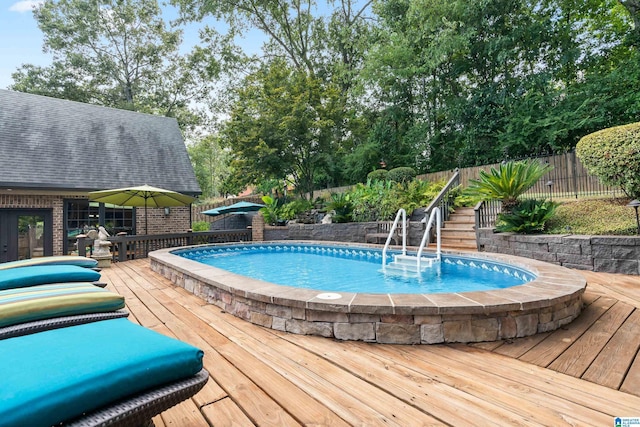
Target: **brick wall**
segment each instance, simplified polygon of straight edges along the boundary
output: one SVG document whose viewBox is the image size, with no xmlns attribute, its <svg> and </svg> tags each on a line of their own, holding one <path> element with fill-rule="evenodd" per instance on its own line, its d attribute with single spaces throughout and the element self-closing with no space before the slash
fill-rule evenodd
<svg viewBox="0 0 640 427">
<path fill-rule="evenodd" d="M 151 235 L 186 232 L 190 229 L 190 209 L 187 205 L 183 207 L 170 207 L 168 216 L 165 213 L 165 208 L 147 208 L 147 212 L 146 216 L 149 223 L 148 234 Z M 138 235 L 146 234 L 145 210 L 143 206 L 136 209 L 136 229 Z"/>
<path fill-rule="evenodd" d="M 596 236 L 574 235 L 522 235 L 511 233 L 494 233 L 492 228 L 478 230 L 478 246 L 482 251 L 521 256 L 564 266 L 570 268 L 600 272 L 640 275 L 640 236 Z"/>
</svg>

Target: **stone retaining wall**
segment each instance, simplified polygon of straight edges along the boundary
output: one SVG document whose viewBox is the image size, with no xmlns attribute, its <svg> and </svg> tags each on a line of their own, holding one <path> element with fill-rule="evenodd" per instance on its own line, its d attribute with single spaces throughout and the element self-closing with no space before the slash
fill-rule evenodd
<svg viewBox="0 0 640 427">
<path fill-rule="evenodd" d="M 640 275 L 640 236 L 606 236 L 566 235 L 523 235 L 511 233 L 494 233 L 493 229 L 487 229 L 478 230 L 478 246 L 480 251 L 514 255 L 547 262 L 570 268 L 600 272 Z"/>
<path fill-rule="evenodd" d="M 377 222 L 353 222 L 349 223 L 319 224 L 289 224 L 285 227 L 265 227 L 264 241 L 277 240 L 318 241 L 344 242 L 347 243 L 364 243 L 366 234 L 374 231 L 377 227 Z M 419 246 L 424 230 L 424 224 L 419 222 L 410 222 L 409 231 L 407 244 L 410 246 Z"/>
</svg>

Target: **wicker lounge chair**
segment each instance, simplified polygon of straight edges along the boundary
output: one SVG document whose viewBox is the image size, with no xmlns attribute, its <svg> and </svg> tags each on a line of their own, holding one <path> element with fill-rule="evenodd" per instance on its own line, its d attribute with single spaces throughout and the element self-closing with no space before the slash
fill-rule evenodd
<svg viewBox="0 0 640 427">
<path fill-rule="evenodd" d="M 60 327 L 66 320 L 53 321 L 58 329 L 51 330 L 45 321 L 40 321 L 36 333 L 9 338 L 0 339 L 0 374 L 3 378 L 3 386 L 0 390 L 0 418 L 5 426 L 39 425 L 84 426 L 128 426 L 153 425 L 151 418 L 197 393 L 205 385 L 209 375 L 202 367 L 202 351 L 123 319 L 102 320 L 78 325 L 71 320 L 72 326 Z M 7 328 L 0 328 L 0 336 L 7 336 Z M 29 348 L 36 347 L 33 351 L 23 351 L 23 347 Z"/>
<path fill-rule="evenodd" d="M 39 285 L 42 269 L 63 274 L 64 266 L 48 266 L 34 269 L 35 275 L 30 278 L 28 268 L 19 268 L 22 275 L 5 275 L 5 289 L 0 290 L 0 373 L 4 383 L 0 390 L 0 423 L 4 426 L 125 426 L 153 425 L 151 418 L 197 393 L 206 384 L 209 374 L 202 366 L 202 351 L 127 321 L 123 297 L 89 283 L 77 282 Z M 90 270 L 79 268 L 86 272 L 98 274 Z"/>
<path fill-rule="evenodd" d="M 97 268 L 98 261 L 91 258 L 79 256 L 47 256 L 45 257 L 40 257 L 15 261 L 0 263 L 0 270 L 31 266 L 40 265 L 74 265 L 89 268 Z"/>
</svg>

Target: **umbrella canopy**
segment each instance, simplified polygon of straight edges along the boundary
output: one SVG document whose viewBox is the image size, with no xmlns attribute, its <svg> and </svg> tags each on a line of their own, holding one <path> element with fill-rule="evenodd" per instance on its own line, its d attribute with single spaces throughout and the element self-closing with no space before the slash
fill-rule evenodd
<svg viewBox="0 0 640 427">
<path fill-rule="evenodd" d="M 266 205 L 243 201 L 227 206 L 221 206 L 216 208 L 201 212 L 203 214 L 207 215 L 214 216 L 231 213 L 244 213 L 253 211 L 257 211 Z"/>
<path fill-rule="evenodd" d="M 89 199 L 93 201 L 112 204 L 120 206 L 141 207 L 145 207 L 145 234 L 148 234 L 147 207 L 161 207 L 184 206 L 188 205 L 194 201 L 194 197 L 186 195 L 169 190 L 158 188 L 147 185 L 131 187 L 108 190 L 95 191 L 89 193 Z"/>
</svg>

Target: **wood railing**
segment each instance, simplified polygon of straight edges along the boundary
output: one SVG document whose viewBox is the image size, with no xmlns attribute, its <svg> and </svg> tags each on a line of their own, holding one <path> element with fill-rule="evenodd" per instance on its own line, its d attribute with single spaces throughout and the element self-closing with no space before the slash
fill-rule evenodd
<svg viewBox="0 0 640 427">
<path fill-rule="evenodd" d="M 436 206 L 440 208 L 443 222 L 448 220 L 450 212 L 450 207 L 453 202 L 453 200 L 449 193 L 460 185 L 460 173 L 457 168 L 449 180 L 440 192 L 430 203 L 425 210 L 426 215 L 425 218 L 431 215 L 431 211 Z"/>
<path fill-rule="evenodd" d="M 154 235 L 131 235 L 110 237 L 109 240 L 112 244 L 111 250 L 112 256 L 112 261 L 124 261 L 133 259 L 146 258 L 149 252 L 156 250 L 174 247 L 187 246 L 204 244 L 249 241 L 253 240 L 251 229 L 238 229 L 236 230 L 222 230 Z M 85 248 L 85 254 L 88 247 L 90 253 L 93 245 L 93 241 L 85 237 L 80 236 L 77 241 L 77 248 Z M 78 251 L 82 255 L 82 249 Z"/>
</svg>

